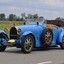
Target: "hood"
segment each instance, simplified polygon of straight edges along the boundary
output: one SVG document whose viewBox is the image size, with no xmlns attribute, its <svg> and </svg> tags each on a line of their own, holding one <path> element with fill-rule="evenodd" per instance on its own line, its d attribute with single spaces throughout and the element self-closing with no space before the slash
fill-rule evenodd
<svg viewBox="0 0 64 64">
<path fill-rule="evenodd" d="M 18 28 L 23 28 L 21 29 L 25 28 L 23 29 L 28 28 L 32 28 L 37 26 L 39 25 L 22 25 L 20 26 L 15 26 Z"/>
<path fill-rule="evenodd" d="M 18 31 L 20 29 L 22 33 L 26 33 L 24 32 L 29 31 L 36 34 L 36 32 L 38 29 L 38 25 L 24 25 L 20 26 L 16 26 L 11 28 L 10 31 L 10 39 L 17 39 Z M 40 25 L 39 27 L 41 27 Z"/>
<path fill-rule="evenodd" d="M 39 25 L 23 25 L 21 26 L 16 26 L 17 29 L 21 29 L 23 33 L 24 30 L 25 31 L 29 31 L 33 30 L 38 29 Z"/>
<path fill-rule="evenodd" d="M 38 25 L 27 25 L 15 26 L 10 29 L 10 38 L 13 39 L 17 39 L 18 31 L 19 30 L 21 30 L 22 34 L 26 32 L 31 32 L 33 34 L 37 35 L 42 32 L 43 29 L 45 29 L 46 25 L 43 24 L 42 26 Z"/>
<path fill-rule="evenodd" d="M 42 29 L 46 27 L 46 24 L 41 25 L 43 26 L 37 25 L 28 25 L 16 26 L 17 29 L 21 29 L 23 31 L 21 32 L 30 31 L 37 31 L 38 29 Z"/>
<path fill-rule="evenodd" d="M 42 23 L 44 24 L 42 24 L 36 25 L 38 24 L 34 25 L 25 25 L 15 26 L 18 28 L 23 28 L 21 29 L 26 28 L 30 28 L 34 27 L 32 28 L 40 26 L 42 27 L 46 27 L 46 24 Z"/>
</svg>

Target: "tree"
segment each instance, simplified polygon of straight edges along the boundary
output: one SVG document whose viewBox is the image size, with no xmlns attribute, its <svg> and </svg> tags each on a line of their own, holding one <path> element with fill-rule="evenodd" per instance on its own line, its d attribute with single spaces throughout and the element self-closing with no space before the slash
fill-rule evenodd
<svg viewBox="0 0 64 64">
<path fill-rule="evenodd" d="M 3 20 L 1 21 L 5 20 L 5 14 L 3 13 L 1 14 L 0 15 L 0 20 Z"/>
<path fill-rule="evenodd" d="M 62 20 L 64 23 L 64 18 L 58 17 L 57 16 L 56 20 Z"/>
<path fill-rule="evenodd" d="M 34 14 L 33 17 L 34 19 L 38 19 L 38 14 Z"/>
<path fill-rule="evenodd" d="M 61 20 L 61 18 L 59 17 L 57 17 L 56 20 Z"/>
<path fill-rule="evenodd" d="M 15 21 L 17 18 L 15 14 L 10 14 L 9 17 L 9 21 Z"/>
<path fill-rule="evenodd" d="M 33 15 L 32 14 L 28 14 L 27 18 L 28 16 L 28 19 L 32 19 L 33 17 Z"/>
<path fill-rule="evenodd" d="M 21 21 L 21 18 L 19 17 L 17 17 L 16 21 Z"/>
</svg>

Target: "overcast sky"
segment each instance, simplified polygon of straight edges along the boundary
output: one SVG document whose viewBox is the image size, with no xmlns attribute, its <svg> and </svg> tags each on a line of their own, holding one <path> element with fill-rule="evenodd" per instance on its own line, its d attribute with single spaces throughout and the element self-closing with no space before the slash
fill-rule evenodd
<svg viewBox="0 0 64 64">
<path fill-rule="evenodd" d="M 37 13 L 42 16 L 46 19 L 55 19 L 57 17 L 63 17 L 64 19 L 64 0 L 0 0 L 0 13 L 5 13 L 8 17 L 9 14 L 13 13 L 19 16 L 21 16 L 21 13 L 25 13 L 24 12 L 28 14 L 29 13 L 33 14 L 36 13 Z"/>
</svg>

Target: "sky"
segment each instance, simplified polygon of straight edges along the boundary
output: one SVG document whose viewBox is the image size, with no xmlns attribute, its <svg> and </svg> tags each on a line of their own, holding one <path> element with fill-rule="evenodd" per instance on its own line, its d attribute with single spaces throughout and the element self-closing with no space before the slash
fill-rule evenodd
<svg viewBox="0 0 64 64">
<path fill-rule="evenodd" d="M 64 0 L 0 0 L 0 13 L 5 13 L 6 15 L 7 16 L 12 13 L 18 15 L 16 16 L 21 16 L 21 13 L 31 14 L 29 13 L 33 14 L 37 14 L 36 13 L 40 16 L 42 16 L 46 19 L 54 19 L 58 17 L 60 17 L 64 18 Z"/>
</svg>

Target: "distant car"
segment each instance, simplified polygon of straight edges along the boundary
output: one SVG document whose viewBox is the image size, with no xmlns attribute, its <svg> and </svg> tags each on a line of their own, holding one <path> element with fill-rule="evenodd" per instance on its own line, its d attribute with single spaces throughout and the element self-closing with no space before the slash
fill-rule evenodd
<svg viewBox="0 0 64 64">
<path fill-rule="evenodd" d="M 38 21 L 34 22 L 36 21 L 32 22 L 32 21 L 29 23 L 27 24 L 25 21 L 24 25 L 16 26 L 11 27 L 9 35 L 9 40 L 5 40 L 3 37 L 4 41 L 5 42 L 0 43 L 0 47 L 3 47 L 1 48 L 0 49 L 0 51 L 5 51 L 3 50 L 4 46 L 6 47 L 7 46 L 11 46 L 19 48 L 21 48 L 24 53 L 30 53 L 34 47 L 39 47 L 37 48 L 41 47 L 45 47 L 54 46 L 60 45 L 61 49 L 64 49 L 64 32 L 63 28 L 59 25 L 58 26 L 51 24 L 46 24 L 44 19 L 42 22 L 36 22 Z"/>
</svg>

